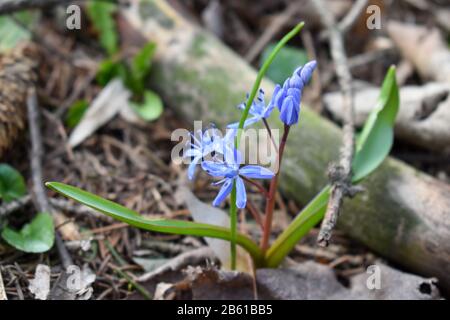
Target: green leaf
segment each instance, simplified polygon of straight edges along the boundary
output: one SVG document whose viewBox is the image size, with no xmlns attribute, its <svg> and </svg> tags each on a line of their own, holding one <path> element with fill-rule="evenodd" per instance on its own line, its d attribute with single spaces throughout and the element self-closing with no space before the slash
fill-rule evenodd
<svg viewBox="0 0 450 320">
<path fill-rule="evenodd" d="M 391 66 L 384 80 L 379 98 L 376 106 L 370 114 L 356 143 L 356 154 L 352 165 L 353 175 L 353 181 L 357 182 L 372 172 L 382 163 L 389 153 L 393 144 L 394 130 L 394 125 L 399 105 L 399 93 L 396 81 L 395 67 Z"/>
<path fill-rule="evenodd" d="M 3 199 L 3 201 L 8 202 L 19 198 L 26 194 L 26 187 L 24 179 L 20 173 L 12 167 L 6 164 L 0 164 L 0 199 Z"/>
<path fill-rule="evenodd" d="M 150 68 L 152 63 L 151 62 L 156 49 L 156 44 L 153 42 L 149 42 L 135 55 L 132 61 L 131 69 L 134 76 L 144 82 L 146 76 L 149 74 Z"/>
<path fill-rule="evenodd" d="M 395 68 L 391 67 L 388 71 L 383 83 L 378 103 L 367 119 L 361 134 L 358 139 L 356 145 L 356 153 L 353 165 L 353 181 L 358 182 L 375 170 L 383 161 L 388 155 L 393 143 L 393 128 L 398 109 L 399 101 L 399 96 L 395 73 Z M 284 232 L 280 235 L 266 253 L 265 261 L 267 266 L 272 267 L 278 266 L 303 236 L 322 219 L 325 213 L 329 197 L 330 186 L 326 186 L 297 216 Z"/>
<path fill-rule="evenodd" d="M 84 114 L 88 108 L 89 104 L 86 100 L 79 100 L 74 103 L 69 109 L 66 116 L 65 121 L 66 125 L 70 128 L 74 128 L 80 121 Z"/>
<path fill-rule="evenodd" d="M 23 41 L 31 39 L 31 33 L 29 30 L 33 29 L 33 25 L 38 21 L 39 16 L 36 12 L 22 11 L 15 14 L 11 16 L 0 16 L 0 52 L 10 49 L 14 48 L 17 44 Z M 19 21 L 22 25 L 18 24 Z"/>
<path fill-rule="evenodd" d="M 268 69 L 266 74 L 268 78 L 269 78 L 276 83 L 282 84 L 292 73 L 298 66 L 306 64 L 308 61 L 308 57 L 307 53 L 303 50 L 298 48 L 285 45 L 279 52 Z M 275 44 L 269 44 L 264 50 L 261 56 L 261 66 L 268 57 L 272 51 L 275 47 Z"/>
<path fill-rule="evenodd" d="M 9 244 L 19 250 L 30 253 L 39 253 L 47 251 L 53 246 L 55 236 L 54 231 L 54 226 L 52 217 L 47 213 L 39 213 L 30 223 L 26 225 L 18 232 L 7 227 L 3 230 L 2 235 L 3 239 Z"/>
<path fill-rule="evenodd" d="M 301 238 L 305 235 L 324 217 L 329 197 L 330 186 L 327 186 L 301 211 L 288 227 L 276 240 L 267 251 L 265 259 L 266 262 L 265 267 L 277 267 L 295 246 Z"/>
<path fill-rule="evenodd" d="M 113 16 L 117 9 L 117 5 L 108 2 L 100 1 L 90 1 L 87 6 L 87 12 L 95 28 L 99 34 L 99 39 L 101 44 L 105 50 L 109 55 L 113 55 L 118 52 L 118 37 L 116 28 L 116 24 Z"/>
<path fill-rule="evenodd" d="M 55 182 L 47 182 L 46 186 L 55 191 L 61 194 L 118 220 L 139 228 L 150 231 L 174 234 L 217 238 L 230 241 L 230 230 L 226 228 L 207 224 L 176 220 L 166 219 L 145 219 L 136 212 L 111 201 L 107 200 L 78 188 L 61 183 Z M 262 254 L 259 248 L 253 241 L 243 234 L 237 234 L 237 243 L 247 250 L 257 263 L 261 260 Z"/>
<path fill-rule="evenodd" d="M 144 92 L 144 100 L 142 104 L 130 103 L 134 111 L 143 119 L 147 121 L 151 121 L 157 119 L 162 114 L 163 108 L 163 104 L 159 96 L 155 93 L 148 90 Z"/>
<path fill-rule="evenodd" d="M 128 71 L 125 65 L 121 62 L 117 62 L 110 59 L 108 59 L 101 62 L 98 69 L 96 77 L 98 84 L 102 86 L 106 86 L 110 80 L 119 77 L 123 80 L 124 83 L 127 83 L 128 75 Z"/>
<path fill-rule="evenodd" d="M 156 44 L 152 42 L 149 42 L 133 57 L 128 75 L 127 79 L 124 80 L 128 88 L 132 91 L 134 95 L 140 97 L 143 95 L 145 88 L 145 80 L 149 73 L 151 65 L 151 60 L 154 54 L 156 48 Z"/>
</svg>

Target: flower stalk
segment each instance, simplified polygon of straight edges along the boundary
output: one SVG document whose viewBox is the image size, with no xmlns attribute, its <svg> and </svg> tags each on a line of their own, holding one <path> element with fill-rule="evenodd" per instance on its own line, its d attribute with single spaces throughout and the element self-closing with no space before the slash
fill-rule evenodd
<svg viewBox="0 0 450 320">
<path fill-rule="evenodd" d="M 266 252 L 268 247 L 272 224 L 274 207 L 275 207 L 276 193 L 278 185 L 278 179 L 281 169 L 281 163 L 286 144 L 290 129 L 290 125 L 284 124 L 284 130 L 283 135 L 281 140 L 278 152 L 277 159 L 278 170 L 274 177 L 271 181 L 270 185 L 269 194 L 266 203 L 265 216 L 263 232 L 263 235 L 261 239 L 261 248 L 263 252 Z"/>
</svg>

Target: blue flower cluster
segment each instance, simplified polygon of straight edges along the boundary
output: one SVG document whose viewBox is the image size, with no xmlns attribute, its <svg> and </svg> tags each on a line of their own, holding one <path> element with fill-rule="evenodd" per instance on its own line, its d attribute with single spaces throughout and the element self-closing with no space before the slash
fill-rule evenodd
<svg viewBox="0 0 450 320">
<path fill-rule="evenodd" d="M 236 204 L 238 208 L 245 208 L 247 199 L 245 187 L 243 179 L 271 179 L 275 174 L 266 168 L 255 165 L 242 165 L 242 158 L 240 152 L 234 148 L 234 141 L 239 123 L 237 122 L 227 126 L 227 134 L 223 137 L 215 130 L 210 129 L 203 132 L 197 132 L 197 138 L 193 133 L 189 148 L 183 155 L 192 159 L 188 169 L 188 177 L 192 180 L 195 175 L 196 166 L 201 163 L 202 169 L 213 177 L 224 177 L 214 184 L 223 186 L 214 200 L 212 205 L 219 206 L 231 192 L 234 183 L 236 183 Z M 249 110 L 250 118 L 245 121 L 244 127 L 247 127 L 269 117 L 276 106 L 280 112 L 280 119 L 286 126 L 292 126 L 298 122 L 303 88 L 309 82 L 316 67 L 316 62 L 312 61 L 295 70 L 292 76 L 287 79 L 282 86 L 277 83 L 271 100 L 267 106 L 264 99 L 264 91 L 260 89 Z M 245 102 L 237 106 L 241 110 L 245 109 Z M 208 156 L 212 156 L 212 160 L 204 160 Z"/>
<path fill-rule="evenodd" d="M 289 126 L 297 123 L 299 118 L 301 99 L 304 86 L 310 81 L 313 72 L 316 67 L 316 61 L 312 61 L 303 66 L 295 70 L 292 76 L 285 81 L 282 87 L 277 84 L 276 86 L 270 103 L 268 109 L 273 109 L 273 106 L 277 106 L 280 112 L 280 118 L 282 122 Z"/>
</svg>

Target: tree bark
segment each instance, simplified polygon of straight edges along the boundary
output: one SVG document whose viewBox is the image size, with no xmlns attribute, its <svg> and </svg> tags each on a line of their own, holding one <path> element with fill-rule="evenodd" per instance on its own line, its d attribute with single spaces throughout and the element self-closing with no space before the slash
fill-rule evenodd
<svg viewBox="0 0 450 320">
<path fill-rule="evenodd" d="M 442 287 L 450 291 L 450 186 L 414 169 L 401 161 L 389 158 L 371 175 L 362 184 L 367 191 L 345 203 L 338 227 L 383 256 L 423 275 L 437 277 Z M 147 38 L 157 43 L 158 47 L 156 59 L 152 72 L 152 85 L 163 97 L 167 104 L 174 108 L 180 116 L 189 121 L 203 120 L 206 125 L 212 120 L 221 127 L 240 118 L 235 106 L 244 100 L 256 77 L 256 72 L 237 55 L 211 35 L 183 19 L 162 0 L 144 0 L 138 9 L 131 7 L 126 13 L 126 20 L 142 31 Z M 303 106 L 299 125 L 292 128 L 283 163 L 281 182 L 282 191 L 287 195 L 305 204 L 323 187 L 327 184 L 326 169 L 329 163 L 338 157 L 338 149 L 341 144 L 342 132 L 337 126 Z M 272 82 L 264 80 L 261 87 L 268 93 L 272 93 L 274 86 Z M 271 121 L 272 128 L 282 128 L 275 111 Z"/>
</svg>

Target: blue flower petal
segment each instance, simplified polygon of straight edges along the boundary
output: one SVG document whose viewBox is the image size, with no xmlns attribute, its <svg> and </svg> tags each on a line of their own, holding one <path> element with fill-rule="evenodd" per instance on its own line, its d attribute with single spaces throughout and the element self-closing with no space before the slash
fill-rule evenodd
<svg viewBox="0 0 450 320">
<path fill-rule="evenodd" d="M 304 85 L 308 84 L 312 76 L 312 74 L 316 67 L 317 66 L 317 62 L 313 60 L 313 61 L 308 62 L 302 69 L 300 73 L 300 76 L 303 82 L 303 86 Z"/>
<path fill-rule="evenodd" d="M 224 163 L 220 163 L 212 161 L 203 161 L 202 164 L 202 169 L 210 175 L 214 177 L 220 177 L 230 175 L 233 171 L 233 169 L 228 166 Z"/>
<path fill-rule="evenodd" d="M 283 104 L 281 108 L 280 118 L 282 122 L 289 126 L 294 124 L 298 122 L 299 106 L 294 104 L 294 100 L 292 96 L 288 96 L 283 102 Z"/>
<path fill-rule="evenodd" d="M 290 77 L 288 82 L 289 88 L 295 88 L 299 89 L 303 88 L 304 83 L 303 82 L 301 76 L 296 73 L 294 73 L 291 78 Z"/>
<path fill-rule="evenodd" d="M 246 194 L 245 186 L 243 181 L 242 178 L 238 177 L 236 179 L 236 204 L 237 208 L 241 208 L 239 209 L 245 208 L 247 199 Z"/>
<path fill-rule="evenodd" d="M 287 91 L 287 93 L 288 97 L 292 97 L 294 105 L 294 107 L 298 108 L 300 106 L 301 100 L 302 91 L 300 89 L 294 88 L 289 88 Z"/>
<path fill-rule="evenodd" d="M 192 148 L 185 151 L 183 155 L 184 158 L 191 157 L 195 157 L 203 154 L 201 152 L 196 146 L 192 146 Z"/>
<path fill-rule="evenodd" d="M 239 122 L 235 122 L 227 125 L 227 129 L 237 129 L 239 125 Z"/>
<path fill-rule="evenodd" d="M 268 169 L 264 167 L 255 165 L 248 165 L 239 169 L 239 174 L 248 178 L 253 179 L 271 179 L 274 175 L 274 173 Z"/>
<path fill-rule="evenodd" d="M 201 159 L 202 158 L 201 155 L 196 157 L 195 157 L 189 165 L 188 168 L 188 176 L 189 180 L 193 180 L 194 179 L 196 167 Z"/>
<path fill-rule="evenodd" d="M 214 207 L 215 206 L 219 206 L 225 199 L 230 193 L 232 189 L 233 185 L 233 180 L 235 179 L 227 179 L 219 191 L 219 192 L 213 202 Z"/>
</svg>

